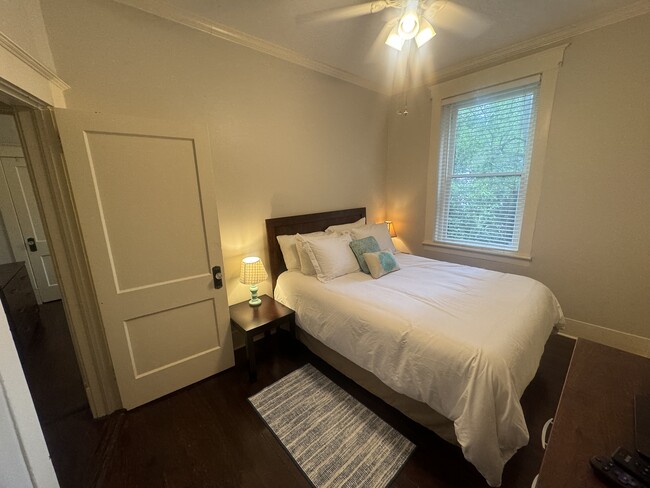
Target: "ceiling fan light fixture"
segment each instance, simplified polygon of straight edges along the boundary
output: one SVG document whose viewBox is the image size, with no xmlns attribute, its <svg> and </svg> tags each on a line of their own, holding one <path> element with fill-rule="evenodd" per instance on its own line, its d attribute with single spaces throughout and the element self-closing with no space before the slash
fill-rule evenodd
<svg viewBox="0 0 650 488">
<path fill-rule="evenodd" d="M 398 33 L 398 28 L 396 25 L 390 32 L 385 42 L 385 44 L 389 46 L 398 51 L 401 51 L 405 42 L 405 41 Z"/>
<path fill-rule="evenodd" d="M 422 18 L 420 22 L 420 29 L 418 33 L 415 37 L 415 41 L 418 48 L 422 46 L 432 39 L 436 34 L 436 33 L 432 26 L 426 19 Z"/>
<path fill-rule="evenodd" d="M 417 11 L 418 1 L 411 1 L 406 8 L 404 14 L 400 19 L 398 23 L 397 30 L 400 37 L 405 40 L 410 40 L 416 36 L 420 28 L 420 19 Z"/>
</svg>

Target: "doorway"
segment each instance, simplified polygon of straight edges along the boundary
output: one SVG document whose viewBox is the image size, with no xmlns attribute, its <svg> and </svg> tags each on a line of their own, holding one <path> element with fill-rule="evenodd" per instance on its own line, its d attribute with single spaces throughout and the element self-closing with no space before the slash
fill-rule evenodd
<svg viewBox="0 0 650 488">
<path fill-rule="evenodd" d="M 17 128 L 12 113 L 0 113 L 0 260 L 0 264 L 11 262 L 24 262 L 38 304 L 61 300 L 60 290 L 43 225 Z"/>
<path fill-rule="evenodd" d="M 51 428 L 70 415 L 85 411 L 90 416 L 89 405 L 65 314 L 64 307 L 55 270 L 18 130 L 11 107 L 0 104 L 0 269 L 11 289 L 12 297 L 6 296 L 4 305 L 11 308 L 10 319 L 26 329 L 25 334 L 13 329 L 17 349 L 39 420 L 44 431 Z M 11 300 L 20 300 L 20 304 L 14 307 Z M 29 279 L 19 279 L 23 272 Z"/>
<path fill-rule="evenodd" d="M 56 126 L 50 105 L 7 83 L 0 78 L 0 110 L 13 116 L 18 131 L 22 152 L 25 157 L 26 169 L 33 186 L 35 200 L 42 219 L 42 226 L 52 252 L 51 261 L 62 298 L 58 303 L 63 308 L 76 358 L 76 364 L 83 381 L 84 392 L 94 418 L 103 417 L 121 408 L 121 403 L 94 293 L 89 265 L 86 257 L 80 229 L 75 214 L 73 199 L 68 186 L 65 164 Z M 4 231 L 4 242 L 6 250 L 12 248 L 8 237 Z M 25 253 L 26 240 L 17 247 Z"/>
</svg>

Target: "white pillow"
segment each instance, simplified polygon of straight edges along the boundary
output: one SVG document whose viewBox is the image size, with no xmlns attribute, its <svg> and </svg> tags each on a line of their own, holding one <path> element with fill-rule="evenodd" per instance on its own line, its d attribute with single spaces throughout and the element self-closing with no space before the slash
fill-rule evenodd
<svg viewBox="0 0 650 488">
<path fill-rule="evenodd" d="M 305 239 L 316 239 L 324 237 L 330 237 L 324 232 L 320 231 L 306 234 L 295 234 L 295 242 L 300 265 L 299 267 L 302 273 L 306 275 L 312 276 L 316 274 L 316 272 L 310 258 L 304 245 Z"/>
<path fill-rule="evenodd" d="M 349 235 L 345 234 L 341 235 L 334 235 L 328 238 L 323 238 L 309 239 L 305 240 L 304 245 L 315 269 L 317 278 L 322 282 L 326 282 L 349 273 L 360 271 L 359 265 L 357 260 L 349 245 L 351 239 Z"/>
<path fill-rule="evenodd" d="M 388 250 L 395 254 L 396 249 L 391 239 L 387 224 L 383 223 L 379 223 L 377 224 L 371 224 L 352 229 L 351 232 L 353 239 L 360 239 L 371 236 L 375 237 L 382 251 Z"/>
<path fill-rule="evenodd" d="M 298 252 L 296 246 L 296 235 L 280 235 L 275 237 L 279 244 L 287 270 L 296 270 L 300 269 L 300 262 Z"/>
<path fill-rule="evenodd" d="M 354 228 L 363 226 L 367 223 L 365 217 L 353 223 L 335 225 L 330 226 L 324 231 L 328 233 L 348 231 Z"/>
</svg>

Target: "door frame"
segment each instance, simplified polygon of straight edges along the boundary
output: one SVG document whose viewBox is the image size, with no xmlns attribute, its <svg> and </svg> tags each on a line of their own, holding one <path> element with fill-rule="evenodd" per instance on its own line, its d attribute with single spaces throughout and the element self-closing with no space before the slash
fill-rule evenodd
<svg viewBox="0 0 650 488">
<path fill-rule="evenodd" d="M 94 417 L 102 417 L 122 408 L 122 406 L 91 277 L 90 267 L 84 248 L 80 227 L 76 214 L 62 150 L 51 106 L 17 87 L 0 80 L 0 100 L 12 107 L 30 176 L 42 218 L 60 285 L 66 315 L 77 359 L 91 410 Z"/>
</svg>

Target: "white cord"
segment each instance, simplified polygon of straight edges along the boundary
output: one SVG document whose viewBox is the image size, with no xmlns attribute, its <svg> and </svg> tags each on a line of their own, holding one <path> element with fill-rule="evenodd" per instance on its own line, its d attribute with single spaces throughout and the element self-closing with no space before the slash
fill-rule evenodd
<svg viewBox="0 0 650 488">
<path fill-rule="evenodd" d="M 548 443 L 546 439 L 547 437 L 547 432 L 549 428 L 553 425 L 553 418 L 550 418 L 544 425 L 542 430 L 541 437 L 541 443 L 543 448 L 546 449 Z"/>
</svg>

